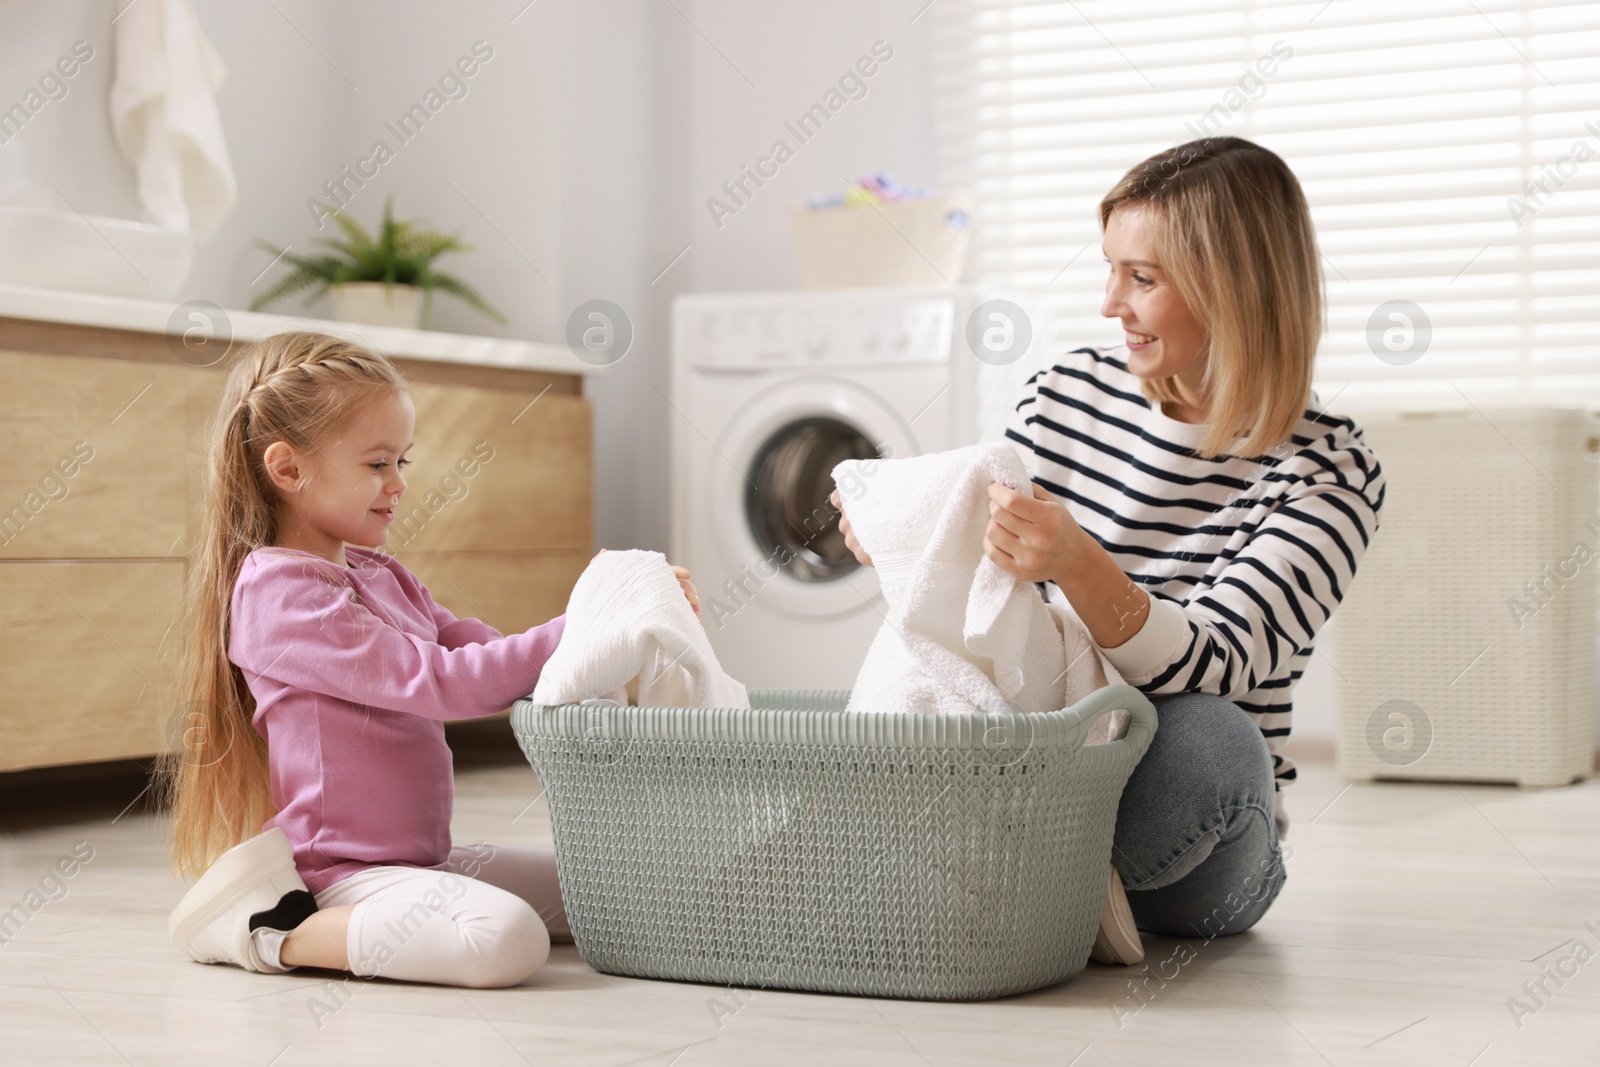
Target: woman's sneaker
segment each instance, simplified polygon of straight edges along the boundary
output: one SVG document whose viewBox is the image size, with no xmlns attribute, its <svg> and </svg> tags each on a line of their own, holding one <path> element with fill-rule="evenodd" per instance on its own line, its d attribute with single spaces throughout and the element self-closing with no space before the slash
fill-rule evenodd
<svg viewBox="0 0 1600 1067">
<path fill-rule="evenodd" d="M 201 963 L 231 963 L 256 972 L 284 973 L 292 969 L 261 958 L 252 935 L 257 928 L 286 932 L 295 928 L 317 910 L 315 899 L 298 875 L 291 844 L 281 828 L 274 827 L 224 852 L 186 893 L 170 916 L 169 930 L 177 947 Z"/>
<path fill-rule="evenodd" d="M 1120 876 L 1114 864 L 1110 864 L 1108 883 L 1097 935 L 1090 954 L 1092 959 L 1109 964 L 1133 965 L 1144 961 L 1144 952 L 1140 935 L 1132 915 Z"/>
</svg>

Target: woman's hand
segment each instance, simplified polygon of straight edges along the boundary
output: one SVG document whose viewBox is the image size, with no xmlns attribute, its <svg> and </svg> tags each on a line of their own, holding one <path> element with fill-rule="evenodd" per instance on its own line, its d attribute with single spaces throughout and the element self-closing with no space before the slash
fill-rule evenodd
<svg viewBox="0 0 1600 1067">
<path fill-rule="evenodd" d="M 1034 582 L 1060 579 L 1071 567 L 1084 532 L 1064 506 L 1042 487 L 1034 483 L 1032 496 L 1026 495 L 998 482 L 989 485 L 990 517 L 984 540 L 984 553 L 998 566 L 1021 581 Z"/>
<path fill-rule="evenodd" d="M 840 513 L 839 522 L 839 529 L 845 540 L 846 545 L 860 564 L 866 566 L 873 566 L 872 561 L 855 537 L 848 521 L 844 513 L 839 491 L 835 489 L 829 497 L 830 504 Z"/>
<path fill-rule="evenodd" d="M 691 572 L 686 568 L 674 565 L 672 569 L 686 597 L 694 611 L 697 618 L 702 618 L 701 604 L 695 586 L 690 580 Z"/>
<path fill-rule="evenodd" d="M 984 539 L 985 554 L 999 567 L 1022 581 L 1055 581 L 1096 643 L 1102 650 L 1117 647 L 1140 631 L 1149 616 L 1150 596 L 1125 574 L 1107 550 L 1076 522 L 1062 503 L 1036 484 L 1031 496 L 999 483 L 990 483 L 989 490 L 991 515 Z"/>
</svg>

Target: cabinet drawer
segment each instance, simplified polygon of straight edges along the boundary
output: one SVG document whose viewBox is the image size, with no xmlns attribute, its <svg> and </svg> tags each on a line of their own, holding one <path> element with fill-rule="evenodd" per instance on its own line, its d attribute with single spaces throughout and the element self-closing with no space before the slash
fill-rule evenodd
<svg viewBox="0 0 1600 1067">
<path fill-rule="evenodd" d="M 146 756 L 164 750 L 165 713 L 173 699 L 177 640 L 171 628 L 180 601 L 184 564 L 177 562 L 0 563 L 0 637 L 6 652 L 0 659 L 0 770 Z"/>
<path fill-rule="evenodd" d="M 570 394 L 507 391 L 417 383 L 412 386 L 416 410 L 415 443 L 406 472 L 408 489 L 391 528 L 389 549 L 396 552 L 508 551 L 513 552 L 584 552 L 592 544 L 592 478 L 589 401 Z"/>
<path fill-rule="evenodd" d="M 0 448 L 8 461 L 0 469 L 0 559 L 170 557 L 181 554 L 188 492 L 185 464 L 192 434 L 188 423 L 190 370 L 174 365 L 0 351 L 0 378 L 7 386 L 0 396 Z"/>
</svg>

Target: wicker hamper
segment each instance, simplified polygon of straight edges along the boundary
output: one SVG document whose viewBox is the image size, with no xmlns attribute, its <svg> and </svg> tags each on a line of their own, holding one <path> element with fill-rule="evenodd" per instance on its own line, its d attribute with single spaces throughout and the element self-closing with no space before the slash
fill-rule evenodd
<svg viewBox="0 0 1600 1067">
<path fill-rule="evenodd" d="M 964 193 L 947 193 L 909 201 L 877 205 L 819 209 L 795 205 L 790 209 L 790 231 L 802 285 L 808 289 L 944 285 L 960 282 L 971 233 L 972 196 Z"/>
<path fill-rule="evenodd" d="M 1157 728 L 1154 707 L 1137 689 L 1115 684 L 1055 713 L 978 715 L 885 715 L 844 711 L 849 691 L 753 690 L 750 709 L 515 704 L 512 728 L 547 791 L 565 905 L 578 949 L 588 964 L 605 973 L 738 985 L 938 999 L 981 999 L 1030 990 L 1068 979 L 1083 967 L 1096 934 L 1120 793 Z M 1088 726 L 1101 714 L 1121 707 L 1133 716 L 1125 738 L 1086 747 Z"/>
<path fill-rule="evenodd" d="M 1485 404 L 1397 407 L 1353 412 L 1388 479 L 1382 523 L 1336 616 L 1333 657 L 1339 677 L 1339 766 L 1345 778 L 1513 782 L 1526 787 L 1560 786 L 1591 774 L 1594 753 L 1596 616 L 1600 545 L 1596 487 L 1600 479 L 1600 413 L 1588 406 Z"/>
</svg>

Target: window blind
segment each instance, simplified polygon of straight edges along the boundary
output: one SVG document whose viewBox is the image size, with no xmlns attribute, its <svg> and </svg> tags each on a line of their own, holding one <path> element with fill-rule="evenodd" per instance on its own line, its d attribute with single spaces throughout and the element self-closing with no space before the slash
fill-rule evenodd
<svg viewBox="0 0 1600 1067">
<path fill-rule="evenodd" d="M 935 124 L 941 185 L 972 190 L 977 200 L 967 278 L 1058 294 L 1057 345 L 1119 344 L 1121 327 L 1098 314 L 1106 276 L 1096 212 L 1098 201 L 1131 166 L 1157 151 L 1204 135 L 1237 135 L 1274 150 L 1295 170 L 1309 200 L 1327 282 L 1328 327 L 1318 360 L 1318 392 L 1441 394 L 1515 391 L 1526 398 L 1600 397 L 1600 3 L 1547 0 L 1325 0 L 1293 2 L 939 0 L 930 11 Z"/>
</svg>

